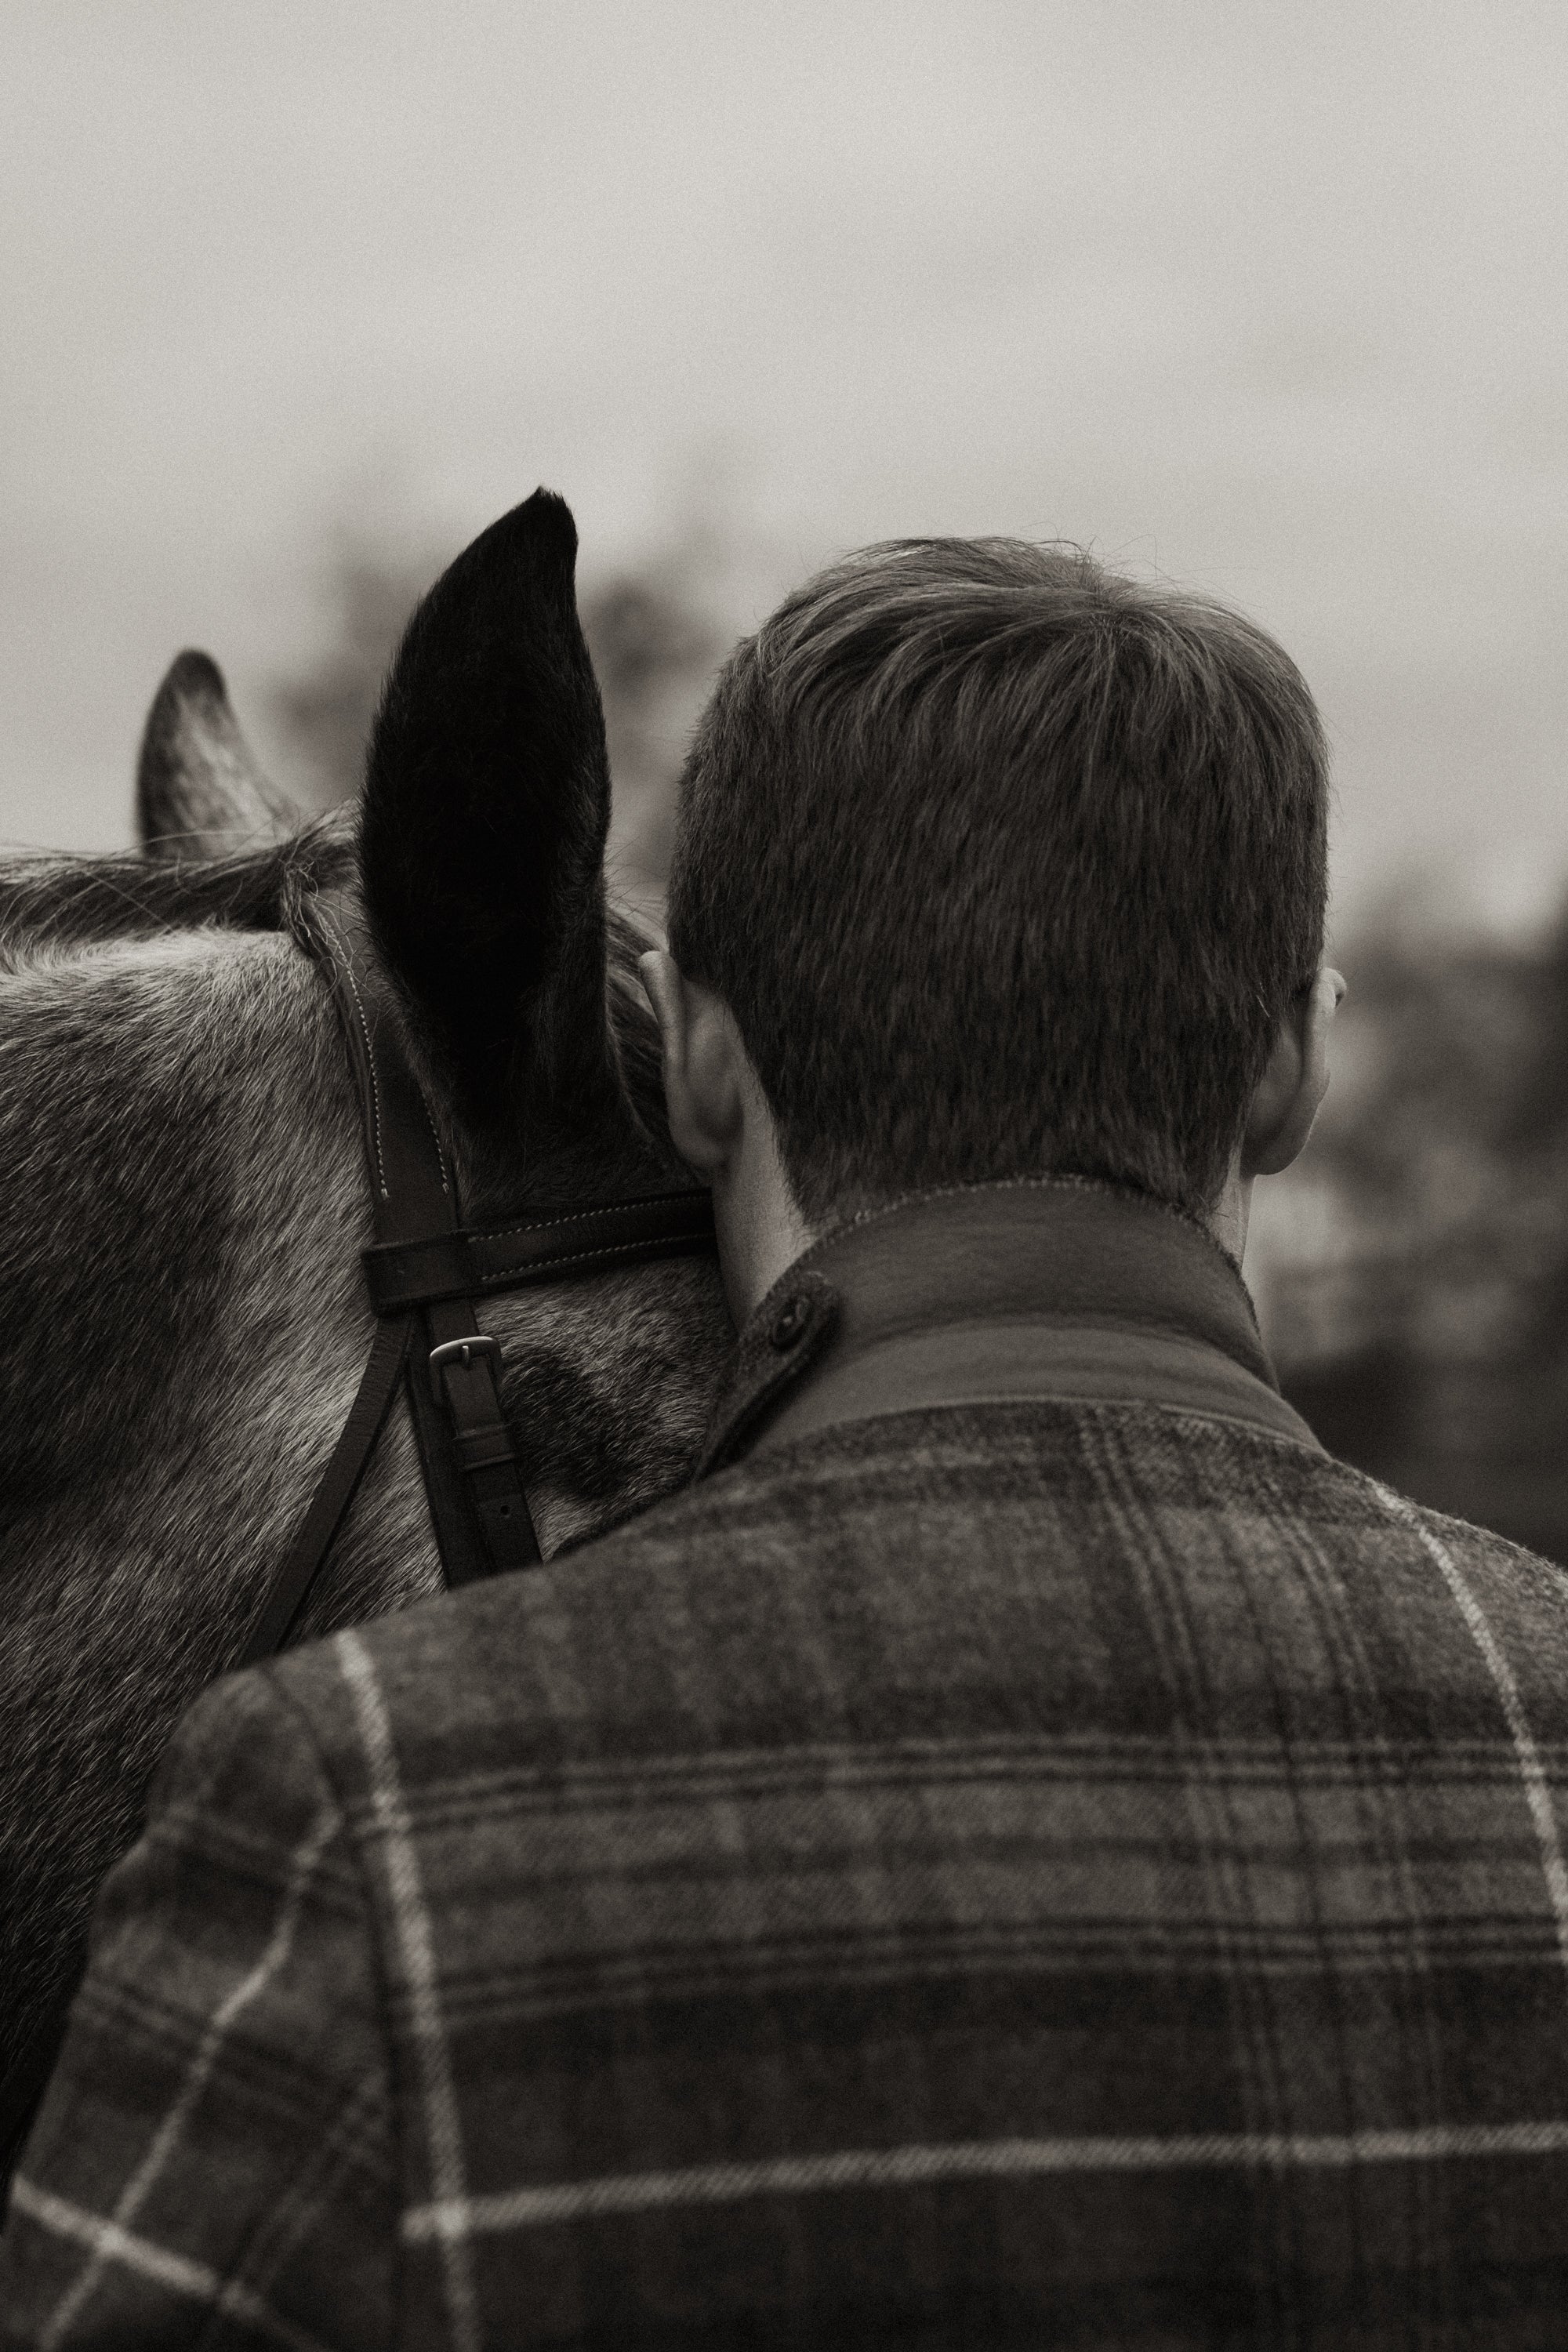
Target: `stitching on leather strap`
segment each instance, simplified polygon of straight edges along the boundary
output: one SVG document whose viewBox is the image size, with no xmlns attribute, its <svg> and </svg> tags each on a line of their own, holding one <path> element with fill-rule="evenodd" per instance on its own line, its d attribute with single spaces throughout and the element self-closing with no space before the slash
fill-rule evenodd
<svg viewBox="0 0 1568 2352">
<path fill-rule="evenodd" d="M 364 1041 L 372 1093 L 373 1128 L 379 1188 L 382 1199 L 389 1199 L 382 1142 L 382 1118 L 379 1080 L 376 1068 L 373 1039 L 363 1001 L 353 972 L 351 948 L 318 896 L 315 901 L 320 918 L 342 953 L 341 970 L 352 992 Z M 445 1191 L 445 1173 L 443 1168 L 443 1187 Z"/>
<path fill-rule="evenodd" d="M 695 1202 L 705 1197 L 699 1190 L 672 1192 L 666 1194 L 640 1196 L 635 1202 L 606 1204 L 588 1211 L 537 1219 L 528 1223 L 511 1228 L 473 1230 L 471 1237 L 476 1241 L 495 1242 L 573 1224 L 599 1221 L 634 1210 L 659 1208 L 689 1199 Z"/>
<path fill-rule="evenodd" d="M 482 1274 L 478 1277 L 482 1286 L 506 1283 L 525 1272 L 543 1276 L 559 1270 L 600 1263 L 614 1258 L 655 1248 L 675 1255 L 669 1237 L 655 1234 L 618 1244 L 607 1244 L 566 1255 L 528 1261 L 521 1265 Z M 689 1236 L 695 1242 L 703 1239 L 700 1232 Z"/>
<path fill-rule="evenodd" d="M 440 1136 L 422 1086 L 419 1089 L 421 1106 L 435 1146 L 443 1192 L 449 1192 L 448 1173 Z"/>
</svg>

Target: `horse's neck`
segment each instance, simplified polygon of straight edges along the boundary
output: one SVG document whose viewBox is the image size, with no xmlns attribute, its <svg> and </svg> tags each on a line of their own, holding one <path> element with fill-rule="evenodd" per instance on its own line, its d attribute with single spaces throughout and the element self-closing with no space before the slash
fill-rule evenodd
<svg viewBox="0 0 1568 2352">
<path fill-rule="evenodd" d="M 0 1822 L 8 1895 L 0 1927 L 0 1979 L 9 1995 L 68 1940 L 102 1873 L 135 1832 L 148 1781 L 179 1714 L 239 1649 L 352 1402 L 372 1330 L 357 1260 L 368 1223 L 358 1119 L 332 1017 L 313 971 L 282 939 L 205 935 L 36 968 L 3 983 L 0 1146 L 15 1176 L 2 1241 L 9 1311 L 0 1328 L 0 1688 L 6 1696 L 5 1776 Z M 439 1587 L 435 1547 L 407 1429 L 390 1426 L 312 1607 L 317 1626 L 366 1617 Z"/>
</svg>

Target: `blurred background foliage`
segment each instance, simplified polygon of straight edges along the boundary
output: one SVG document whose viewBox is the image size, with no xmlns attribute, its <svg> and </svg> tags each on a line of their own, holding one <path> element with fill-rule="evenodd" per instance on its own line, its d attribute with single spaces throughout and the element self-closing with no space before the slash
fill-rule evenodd
<svg viewBox="0 0 1568 2352">
<path fill-rule="evenodd" d="M 1455 933 L 1443 892 L 1395 896 L 1334 944 L 1352 985 L 1337 1025 L 1331 1093 L 1307 1150 L 1291 1171 L 1258 1186 L 1246 1269 L 1285 1390 L 1332 1452 L 1437 1508 L 1478 1521 L 1568 1565 L 1568 911 L 1536 937 L 1507 940 Z M 615 794 L 610 869 L 616 896 L 657 925 L 668 866 L 676 783 L 690 730 L 737 625 L 721 550 L 696 525 L 637 564 L 585 585 L 581 607 L 604 698 Z M 319 807 L 356 791 L 380 684 L 408 613 L 440 565 L 349 543 L 332 568 L 326 636 L 313 663 L 274 682 L 270 718 L 290 754 L 290 782 Z"/>
<path fill-rule="evenodd" d="M 1568 911 L 1542 936 L 1521 942 L 1456 939 L 1393 908 L 1339 949 L 1352 982 L 1333 1054 L 1333 1084 L 1311 1140 L 1294 1171 L 1258 1186 L 1247 1269 L 1285 1389 L 1331 1450 L 1440 1509 L 1486 1525 L 1568 1564 Z"/>
</svg>

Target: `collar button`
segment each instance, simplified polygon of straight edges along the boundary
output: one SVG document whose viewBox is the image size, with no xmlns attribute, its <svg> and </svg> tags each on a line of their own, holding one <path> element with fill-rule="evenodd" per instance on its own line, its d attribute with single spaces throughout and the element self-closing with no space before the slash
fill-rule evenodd
<svg viewBox="0 0 1568 2352">
<path fill-rule="evenodd" d="M 804 1335 L 811 1319 L 810 1301 L 804 1295 L 796 1294 L 786 1301 L 773 1323 L 769 1336 L 772 1347 L 781 1353 L 792 1349 Z"/>
</svg>

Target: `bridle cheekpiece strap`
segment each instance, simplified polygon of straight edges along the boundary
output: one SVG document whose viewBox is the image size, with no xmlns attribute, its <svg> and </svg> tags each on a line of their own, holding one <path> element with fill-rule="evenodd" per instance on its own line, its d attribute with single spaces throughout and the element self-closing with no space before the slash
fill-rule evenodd
<svg viewBox="0 0 1568 2352">
<path fill-rule="evenodd" d="M 459 1223 L 456 1181 L 355 896 L 320 893 L 306 909 L 310 945 L 330 984 L 360 1099 L 375 1237 L 362 1256 L 378 1332 L 354 1405 L 238 1664 L 255 1663 L 284 1643 L 359 1486 L 399 1379 L 405 1383 L 447 1586 L 539 1561 L 540 1552 L 500 1393 L 500 1346 L 479 1327 L 475 1305 L 487 1297 L 657 1258 L 710 1252 L 715 1246 L 710 1196 L 697 1189 L 650 1195 L 559 1214 L 521 1209 L 497 1228 L 469 1229 Z"/>
</svg>

